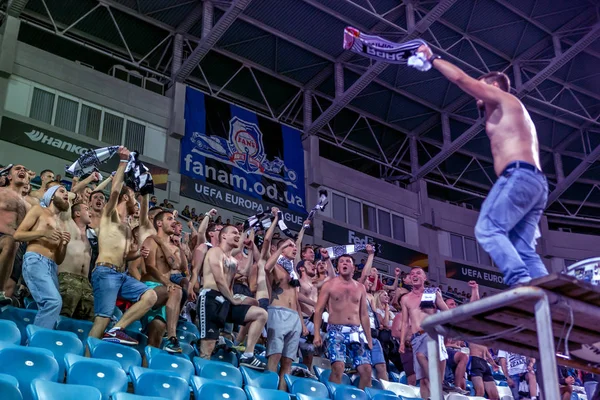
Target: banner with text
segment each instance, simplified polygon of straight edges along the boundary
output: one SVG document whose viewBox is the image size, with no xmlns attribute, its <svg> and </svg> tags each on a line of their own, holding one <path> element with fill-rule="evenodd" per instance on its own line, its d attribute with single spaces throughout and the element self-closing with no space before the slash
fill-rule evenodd
<svg viewBox="0 0 600 400">
<path fill-rule="evenodd" d="M 428 267 L 428 258 L 427 254 L 394 244 L 355 230 L 336 225 L 327 221 L 323 221 L 323 239 L 327 241 L 340 245 L 355 244 L 353 245 L 364 244 L 371 244 L 375 243 L 379 245 L 380 250 L 377 256 L 384 259 L 410 267 L 421 267 L 425 269 Z"/>
<path fill-rule="evenodd" d="M 304 158 L 300 131 L 265 118 L 239 107 L 205 95 L 199 91 L 189 87 L 186 91 L 185 120 L 185 136 L 181 141 L 181 153 L 180 168 L 182 176 L 182 185 L 181 194 L 195 198 L 213 198 L 207 202 L 225 208 L 250 214 L 256 213 L 259 205 L 264 209 L 274 205 L 300 215 L 305 215 Z"/>
<path fill-rule="evenodd" d="M 479 285 L 499 289 L 506 289 L 507 287 L 504 283 L 502 274 L 497 271 L 493 271 L 471 266 L 456 262 L 447 260 L 445 261 L 446 275 L 447 278 L 467 282 L 472 280 L 476 281 Z"/>
<path fill-rule="evenodd" d="M 66 160 L 65 166 L 73 162 L 90 149 L 96 149 L 100 147 L 58 133 L 54 131 L 43 128 L 5 116 L 2 119 L 2 123 L 0 131 L 0 139 L 21 146 L 25 147 Z M 168 173 L 168 169 L 148 163 L 142 156 L 142 161 L 149 168 L 153 178 L 155 188 L 163 190 L 167 190 Z M 119 160 L 117 156 L 113 156 L 108 162 L 99 165 L 99 169 L 104 173 L 104 177 L 117 169 Z M 65 170 L 53 172 L 65 176 Z M 131 149 L 141 151 L 144 149 Z"/>
</svg>

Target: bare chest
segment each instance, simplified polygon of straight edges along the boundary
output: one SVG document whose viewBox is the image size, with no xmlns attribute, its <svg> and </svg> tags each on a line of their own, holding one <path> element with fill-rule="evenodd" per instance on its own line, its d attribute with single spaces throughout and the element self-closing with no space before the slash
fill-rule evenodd
<svg viewBox="0 0 600 400">
<path fill-rule="evenodd" d="M 361 293 L 355 285 L 337 285 L 332 288 L 330 298 L 333 302 L 340 304 L 359 304 L 361 297 Z"/>
</svg>

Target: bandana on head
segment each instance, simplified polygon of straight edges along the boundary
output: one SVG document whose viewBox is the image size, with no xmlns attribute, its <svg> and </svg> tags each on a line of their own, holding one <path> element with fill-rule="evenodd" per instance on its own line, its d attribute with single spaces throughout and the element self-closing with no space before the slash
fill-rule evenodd
<svg viewBox="0 0 600 400">
<path fill-rule="evenodd" d="M 43 207 L 48 207 L 51 203 L 54 196 L 57 190 L 62 186 L 58 185 L 55 185 L 57 186 L 52 186 L 51 188 L 47 189 L 43 196 L 43 197 L 40 202 L 40 206 Z"/>
</svg>

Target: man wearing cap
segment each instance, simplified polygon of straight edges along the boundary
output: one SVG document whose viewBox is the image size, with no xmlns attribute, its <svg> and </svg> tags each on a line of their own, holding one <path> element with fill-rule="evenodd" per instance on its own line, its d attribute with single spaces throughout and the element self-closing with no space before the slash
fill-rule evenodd
<svg viewBox="0 0 600 400">
<path fill-rule="evenodd" d="M 30 292 L 37 304 L 39 310 L 34 321 L 35 325 L 50 329 L 53 329 L 62 308 L 62 300 L 59 289 L 57 269 L 59 264 L 63 262 L 65 257 L 67 246 L 70 240 L 70 234 L 65 230 L 58 213 L 67 211 L 69 207 L 68 191 L 61 185 L 56 185 L 46 190 L 39 205 L 33 206 L 28 212 L 14 235 L 15 240 L 28 243 L 26 252 L 23 258 L 23 276 Z"/>
</svg>

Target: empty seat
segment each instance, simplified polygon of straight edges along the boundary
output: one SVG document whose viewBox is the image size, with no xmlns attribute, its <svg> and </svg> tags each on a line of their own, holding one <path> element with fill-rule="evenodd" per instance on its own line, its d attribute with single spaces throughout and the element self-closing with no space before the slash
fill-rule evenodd
<svg viewBox="0 0 600 400">
<path fill-rule="evenodd" d="M 0 342 L 9 343 L 15 345 L 19 345 L 21 342 L 21 333 L 16 323 L 12 321 L 8 320 L 0 320 Z"/>
<path fill-rule="evenodd" d="M 301 393 L 297 393 L 299 394 L 296 394 L 296 400 L 325 400 L 329 398 L 327 397 L 323 398 L 319 397 L 315 397 L 306 395 Z"/>
<path fill-rule="evenodd" d="M 118 393 L 114 395 L 113 394 L 112 400 L 169 400 L 169 398 L 164 397 L 148 396 L 144 396 L 121 392 L 123 393 Z"/>
<path fill-rule="evenodd" d="M 72 354 L 65 354 L 65 363 L 67 374 L 66 382 L 69 384 L 88 385 L 96 388 L 101 392 L 103 400 L 109 400 L 110 396 L 118 392 L 123 392 L 127 390 L 128 382 L 127 376 L 118 362 L 106 359 L 94 359 Z"/>
<path fill-rule="evenodd" d="M 249 400 L 289 400 L 290 398 L 289 394 L 285 392 L 278 390 L 270 389 L 266 389 L 250 386 L 246 386 L 244 389 L 247 395 Z"/>
<path fill-rule="evenodd" d="M 455 393 L 450 393 L 446 400 L 468 400 L 470 399 L 466 396 Z"/>
<path fill-rule="evenodd" d="M 313 379 L 299 378 L 294 381 L 290 388 L 288 385 L 288 390 L 293 394 L 304 394 L 313 397 L 319 397 L 328 398 L 329 394 L 328 390 L 324 384 Z"/>
<path fill-rule="evenodd" d="M 233 365 L 234 367 L 238 367 L 239 363 L 239 361 L 235 352 L 236 351 L 229 351 L 225 349 L 219 349 L 216 353 L 211 356 L 211 360 L 226 362 Z"/>
<path fill-rule="evenodd" d="M 46 349 L 8 345 L 0 350 L 0 373 L 11 375 L 17 379 L 21 393 L 24 399 L 28 400 L 32 399 L 31 386 L 31 382 L 35 379 L 39 379 L 57 381 L 59 367 L 51 351 Z"/>
<path fill-rule="evenodd" d="M 140 353 L 136 349 L 117 344 L 103 341 L 92 337 L 88 337 L 87 342 L 91 356 L 92 358 L 107 359 L 117 361 L 125 372 L 129 371 L 131 366 L 140 366 L 142 361 Z"/>
<path fill-rule="evenodd" d="M 127 330 L 130 331 L 137 332 L 141 333 L 143 331 L 143 327 L 141 322 L 140 320 L 136 320 L 127 327 Z"/>
<path fill-rule="evenodd" d="M 503 396 L 512 396 L 512 392 L 509 386 L 497 386 L 498 393 L 501 399 L 502 397 Z"/>
<path fill-rule="evenodd" d="M 57 324 L 56 329 L 62 331 L 68 331 L 73 333 L 77 335 L 80 340 L 81 340 L 84 344 L 86 340 L 93 325 L 93 321 L 79 320 L 61 316 Z"/>
<path fill-rule="evenodd" d="M 78 355 L 83 355 L 84 348 L 83 344 L 76 334 L 71 332 L 52 330 L 33 325 L 29 325 L 26 329 L 28 337 L 28 346 L 48 349 L 52 352 L 59 366 L 59 381 L 63 381 L 65 373 L 65 362 L 64 360 L 65 354 L 70 353 Z"/>
<path fill-rule="evenodd" d="M 32 392 L 34 400 L 53 400 L 57 399 L 64 400 L 79 400 L 83 399 L 88 400 L 102 400 L 101 392 L 97 389 L 91 386 L 63 384 L 39 379 L 35 379 L 31 385 Z"/>
<path fill-rule="evenodd" d="M 155 354 L 148 362 L 148 367 L 151 369 L 167 371 L 170 371 L 179 376 L 189 383 L 195 371 L 194 366 L 192 362 L 182 357 L 173 357 L 173 355 L 164 353 Z"/>
<path fill-rule="evenodd" d="M 240 369 L 245 385 L 253 386 L 268 389 L 277 389 L 279 384 L 279 376 L 275 373 L 271 371 L 259 371 L 243 366 Z"/>
<path fill-rule="evenodd" d="M 222 362 L 203 359 L 199 357 L 195 357 L 193 360 L 197 375 L 203 378 L 228 381 L 233 382 L 236 386 L 241 387 L 243 382 L 241 372 L 230 364 Z"/>
<path fill-rule="evenodd" d="M 10 375 L 4 374 L 0 374 L 0 393 L 2 393 L 2 400 L 22 400 L 23 398 L 21 393 L 19 389 L 19 385 L 18 380 L 14 377 Z"/>
<path fill-rule="evenodd" d="M 384 381 L 386 380 L 380 380 L 384 390 L 390 391 L 394 393 L 398 396 L 409 398 L 418 398 L 420 395 L 420 389 L 415 387 L 399 383 Z"/>
<path fill-rule="evenodd" d="M 177 326 L 177 330 L 187 331 L 192 333 L 198 337 L 200 337 L 200 334 L 198 328 L 193 323 L 186 321 L 179 321 Z"/>
<path fill-rule="evenodd" d="M 188 343 L 188 344 L 198 340 L 198 336 L 194 333 L 190 331 L 186 330 L 176 330 L 176 335 L 179 341 L 182 342 Z"/>
<path fill-rule="evenodd" d="M 372 399 L 370 400 L 397 400 L 400 398 L 392 393 L 379 393 L 370 398 Z M 402 398 L 400 399 L 407 400 L 411 400 L 407 398 Z"/>
<path fill-rule="evenodd" d="M 340 385 L 336 390 L 333 399 L 336 400 L 369 400 L 366 394 L 364 391 L 357 388 L 346 385 Z"/>
<path fill-rule="evenodd" d="M 21 345 L 26 345 L 27 336 L 26 329 L 27 325 L 32 324 L 37 314 L 37 310 L 27 310 L 10 306 L 5 306 L 0 309 L 0 319 L 10 320 L 14 322 L 17 326 L 21 334 Z"/>
<path fill-rule="evenodd" d="M 192 386 L 194 393 L 194 399 L 211 399 L 242 400 L 246 400 L 247 398 L 246 393 L 240 388 L 217 381 L 204 380 L 201 378 L 195 376 L 192 380 Z"/>
<path fill-rule="evenodd" d="M 170 371 L 148 370 L 144 370 L 133 382 L 135 394 L 144 395 L 156 395 L 168 398 L 174 400 L 189 400 L 190 392 L 188 382 L 182 378 L 174 375 Z"/>
<path fill-rule="evenodd" d="M 379 389 L 368 387 L 365 388 L 365 393 L 366 393 L 368 397 L 372 399 L 375 396 L 379 394 L 384 394 L 391 395 L 395 397 L 396 397 L 395 393 L 391 391 L 387 390 Z"/>
</svg>

